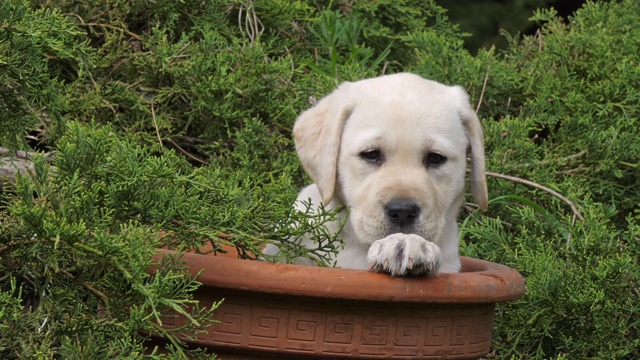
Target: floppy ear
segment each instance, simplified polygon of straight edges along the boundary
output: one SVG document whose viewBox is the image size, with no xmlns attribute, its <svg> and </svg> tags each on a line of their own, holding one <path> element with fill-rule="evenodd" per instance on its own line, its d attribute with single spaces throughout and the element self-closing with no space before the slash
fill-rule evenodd
<svg viewBox="0 0 640 360">
<path fill-rule="evenodd" d="M 334 194 L 337 174 L 337 164 L 342 131 L 346 121 L 353 111 L 354 103 L 350 100 L 349 89 L 351 83 L 345 82 L 336 90 L 321 100 L 313 107 L 302 113 L 295 122 L 293 132 L 296 150 L 303 167 L 317 186 L 321 195 L 323 204 L 327 205 L 331 200 Z"/>
<path fill-rule="evenodd" d="M 476 114 L 471 108 L 468 96 L 462 87 L 457 87 L 462 96 L 462 100 L 459 107 L 459 112 L 470 146 L 471 172 L 471 186 L 472 194 L 477 203 L 483 211 L 487 211 L 488 201 L 488 195 L 486 183 L 484 146 L 482 127 Z"/>
</svg>

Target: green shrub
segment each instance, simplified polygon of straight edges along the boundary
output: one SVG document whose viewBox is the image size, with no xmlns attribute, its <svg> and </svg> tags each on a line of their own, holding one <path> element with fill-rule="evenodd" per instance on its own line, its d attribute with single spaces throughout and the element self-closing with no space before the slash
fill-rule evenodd
<svg viewBox="0 0 640 360">
<path fill-rule="evenodd" d="M 156 157 L 131 141 L 121 141 L 113 131 L 107 128 L 90 130 L 71 122 L 67 134 L 58 141 L 58 149 L 52 165 L 42 156 L 35 157 L 32 177 L 18 176 L 13 191 L 4 193 L 2 199 L 3 207 L 0 237 L 1 300 L 11 311 L 0 313 L 0 353 L 3 358 L 138 358 L 144 352 L 143 337 L 137 330 L 168 336 L 173 341 L 175 354 L 184 356 L 173 333 L 162 328 L 159 318 L 171 310 L 186 314 L 187 305 L 197 305 L 190 296 L 199 283 L 182 275 L 180 263 L 169 264 L 152 276 L 145 271 L 152 265 L 151 256 L 162 243 L 160 233 L 164 208 L 144 206 L 155 201 L 169 207 L 175 205 L 180 194 L 174 194 L 167 185 L 179 178 L 186 169 L 184 161 L 175 156 Z M 192 322 L 181 331 L 193 331 L 197 328 L 209 326 L 213 309 L 200 309 L 196 306 L 191 312 Z M 140 177 L 132 176 L 132 170 Z"/>
<path fill-rule="evenodd" d="M 0 142 L 5 146 L 16 148 L 25 146 L 25 137 L 28 131 L 38 131 L 43 138 L 58 137 L 64 132 L 64 113 L 69 110 L 68 98 L 64 95 L 68 85 L 65 79 L 69 70 L 84 71 L 91 67 L 90 51 L 85 48 L 87 41 L 82 30 L 77 28 L 70 19 L 57 10 L 44 9 L 35 11 L 30 10 L 27 1 L 5 1 L 0 4 L 0 14 L 2 14 L 2 23 L 0 27 L 0 81 L 3 85 L 0 89 L 0 121 L 3 131 L 0 135 Z"/>
<path fill-rule="evenodd" d="M 196 250 L 206 243 L 234 245 L 241 256 L 251 257 L 267 241 L 282 241 L 287 257 L 318 255 L 295 246 L 296 237 L 307 231 L 316 234 L 319 250 L 340 246 L 320 225 L 331 213 L 317 217 L 292 212 L 291 204 L 306 179 L 294 154 L 289 134 L 296 115 L 339 83 L 388 72 L 411 71 L 433 79 L 467 88 L 484 124 L 491 204 L 485 215 L 468 203 L 461 215 L 462 253 L 510 265 L 527 277 L 527 294 L 520 300 L 498 306 L 492 359 L 634 359 L 639 357 L 640 216 L 638 178 L 640 98 L 639 5 L 636 1 L 588 2 L 566 25 L 550 10 L 539 10 L 532 19 L 541 26 L 538 36 L 521 38 L 508 36 L 508 51 L 482 50 L 474 56 L 464 49 L 465 38 L 433 1 L 328 2 L 324 1 L 87 1 L 83 2 L 23 0 L 0 3 L 0 122 L 2 147 L 54 151 L 50 164 L 44 156 L 34 158 L 34 170 L 1 189 L 0 210 L 0 358 L 102 358 L 185 357 L 175 336 L 172 355 L 144 355 L 142 330 L 162 332 L 155 317 L 171 310 L 186 311 L 197 283 L 180 275 L 181 263 L 167 263 L 154 276 L 145 273 L 157 246 Z M 192 328 L 209 325 L 213 309 L 194 311 Z"/>
<path fill-rule="evenodd" d="M 494 347 L 498 358 L 529 358 L 632 359 L 640 356 L 638 334 L 640 314 L 637 304 L 640 275 L 637 229 L 638 193 L 638 149 L 640 106 L 640 56 L 637 50 L 640 31 L 633 25 L 640 20 L 640 6 L 637 2 L 623 1 L 619 3 L 588 3 L 565 25 L 551 10 L 537 11 L 533 19 L 542 25 L 540 36 L 513 39 L 509 50 L 500 55 L 484 50 L 473 57 L 463 50 L 460 42 L 433 34 L 420 34 L 416 37 L 418 60 L 411 70 L 446 82 L 467 85 L 483 119 L 489 171 L 520 177 L 555 190 L 578 205 L 575 214 L 566 202 L 541 189 L 499 178 L 489 178 L 491 205 L 486 217 L 471 216 L 464 224 L 465 242 L 462 253 L 511 265 L 527 278 L 527 293 L 523 299 L 499 307 Z"/>
<path fill-rule="evenodd" d="M 299 170 L 295 155 L 289 151 L 277 158 L 268 152 L 279 140 L 259 122 L 248 120 L 246 129 L 235 136 L 237 146 L 233 152 L 224 155 L 218 164 L 194 169 L 182 158 L 170 151 L 162 155 L 129 139 L 123 139 L 110 127 L 70 123 L 68 131 L 57 143 L 57 151 L 50 165 L 42 156 L 36 158 L 32 177 L 19 176 L 12 192 L 4 194 L 2 200 L 6 207 L 0 224 L 2 284 L 0 300 L 7 307 L 0 315 L 0 352 L 3 358 L 58 355 L 65 357 L 65 353 L 56 350 L 59 344 L 77 357 L 81 346 L 91 344 L 90 353 L 82 352 L 84 358 L 107 358 L 143 352 L 143 338 L 138 329 L 170 337 L 175 344 L 181 343 L 171 335 L 178 331 L 163 331 L 159 317 L 171 310 L 183 312 L 194 303 L 190 295 L 199 283 L 182 275 L 180 263 L 167 263 L 158 274 L 148 275 L 152 255 L 160 246 L 196 251 L 210 242 L 218 252 L 222 243 L 235 245 L 240 255 L 252 257 L 269 241 L 282 241 L 291 256 L 312 256 L 316 253 L 295 246 L 295 238 L 318 229 L 323 220 L 293 212 L 290 205 L 297 194 L 292 180 Z M 193 322 L 182 332 L 208 326 L 211 322 L 211 309 L 196 309 L 192 310 Z M 319 231 L 319 249 L 332 249 L 335 238 Z M 267 152 L 278 167 L 277 173 L 263 163 Z M 253 140 L 265 145 L 262 154 L 253 151 Z M 25 304 L 31 304 L 31 311 L 20 311 Z M 40 345 L 39 350 L 29 346 L 34 342 Z M 322 215 L 332 220 L 333 214 L 327 213 Z M 75 327 L 87 330 L 75 332 Z M 176 356 L 183 357 L 177 349 Z"/>
</svg>

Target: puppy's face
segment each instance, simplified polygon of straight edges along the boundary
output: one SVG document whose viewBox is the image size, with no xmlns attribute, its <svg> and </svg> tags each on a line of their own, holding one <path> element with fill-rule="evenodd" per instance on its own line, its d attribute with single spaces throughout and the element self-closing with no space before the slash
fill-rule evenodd
<svg viewBox="0 0 640 360">
<path fill-rule="evenodd" d="M 397 74 L 345 84 L 300 116 L 294 127 L 296 147 L 303 165 L 318 187 L 325 203 L 332 201 L 341 202 L 350 209 L 349 223 L 358 242 L 368 244 L 394 233 L 412 233 L 437 243 L 448 224 L 455 224 L 458 209 L 463 201 L 467 154 L 472 156 L 472 191 L 482 209 L 486 206 L 487 199 L 484 169 L 484 156 L 480 123 L 470 107 L 467 96 L 461 88 L 447 86 L 409 74 Z"/>
<path fill-rule="evenodd" d="M 430 241 L 437 242 L 441 235 L 447 219 L 454 221 L 463 198 L 468 141 L 456 108 L 457 104 L 440 91 L 420 92 L 410 89 L 394 89 L 391 93 L 374 91 L 361 93 L 356 101 L 356 105 L 343 130 L 337 167 L 338 193 L 350 210 L 350 222 L 358 240 L 368 244 L 394 233 L 414 233 Z"/>
</svg>

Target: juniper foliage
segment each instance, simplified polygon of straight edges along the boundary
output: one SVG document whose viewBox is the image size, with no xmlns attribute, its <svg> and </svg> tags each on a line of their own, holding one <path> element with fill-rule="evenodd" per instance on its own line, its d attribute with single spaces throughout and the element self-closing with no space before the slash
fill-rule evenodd
<svg viewBox="0 0 640 360">
<path fill-rule="evenodd" d="M 485 215 L 469 203 L 461 213 L 462 253 L 512 266 L 528 278 L 525 298 L 498 306 L 492 357 L 500 359 L 634 359 L 640 356 L 639 262 L 638 149 L 640 106 L 639 4 L 635 1 L 589 2 L 566 23 L 551 10 L 538 10 L 531 19 L 541 27 L 537 36 L 526 37 L 504 34 L 510 45 L 506 51 L 481 50 L 474 56 L 464 49 L 465 37 L 433 1 L 190 1 L 18 1 L 0 2 L 0 140 L 2 147 L 52 153 L 33 158 L 34 167 L 0 192 L 0 354 L 1 358 L 210 358 L 215 355 L 184 350 L 175 334 L 207 330 L 216 309 L 199 309 L 190 296 L 199 283 L 183 275 L 180 260 L 166 262 L 150 274 L 151 254 L 159 247 L 196 251 L 208 243 L 218 252 L 223 244 L 231 245 L 241 256 L 253 258 L 267 241 L 282 243 L 285 257 L 308 256 L 327 266 L 323 253 L 341 246 L 321 225 L 336 214 L 297 213 L 290 209 L 298 188 L 308 181 L 296 160 L 289 134 L 296 115 L 342 82 L 396 71 L 411 71 L 438 81 L 467 87 L 484 125 L 491 204 Z M 183 312 L 193 320 L 185 328 L 167 333 L 158 319 L 169 311 Z M 171 340 L 169 355 L 144 350 L 147 333 L 158 333 Z M 303 233 L 315 233 L 318 249 L 304 250 L 295 244 Z M 515 176 L 543 186 L 503 179 L 500 174 Z M 574 208 L 547 190 L 553 190 L 575 204 Z"/>
</svg>

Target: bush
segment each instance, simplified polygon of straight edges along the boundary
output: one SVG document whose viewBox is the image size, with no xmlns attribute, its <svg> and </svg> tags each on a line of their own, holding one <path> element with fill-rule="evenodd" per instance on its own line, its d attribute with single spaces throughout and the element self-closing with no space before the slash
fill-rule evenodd
<svg viewBox="0 0 640 360">
<path fill-rule="evenodd" d="M 637 40 L 640 33 L 632 24 L 639 20 L 640 6 L 637 2 L 624 1 L 618 4 L 589 3 L 576 13 L 567 26 L 550 10 L 538 10 L 532 19 L 542 25 L 540 35 L 512 41 L 511 49 L 499 56 L 490 51 L 481 51 L 474 58 L 465 52 L 460 41 L 428 33 L 416 35 L 418 62 L 411 67 L 412 71 L 446 82 L 466 85 L 478 106 L 484 124 L 488 169 L 498 174 L 507 174 L 532 181 L 559 192 L 577 204 L 577 213 L 563 200 L 540 189 L 494 177 L 489 182 L 491 205 L 486 217 L 472 216 L 465 221 L 463 232 L 467 234 L 463 253 L 511 265 L 527 278 L 527 292 L 523 300 L 499 306 L 495 350 L 499 358 L 605 358 L 630 359 L 639 357 L 638 327 L 640 318 L 637 302 L 640 277 L 637 229 L 638 215 L 638 148 L 635 144 L 640 135 L 635 122 L 640 116 Z"/>
<path fill-rule="evenodd" d="M 6 148 L 50 153 L 34 157 L 32 171 L 1 190 L 0 207 L 0 358 L 77 358 L 212 357 L 207 353 L 186 354 L 175 336 L 160 328 L 157 317 L 169 311 L 188 311 L 197 282 L 182 276 L 180 261 L 165 263 L 156 274 L 146 274 L 155 247 L 195 250 L 210 242 L 219 252 L 221 243 L 233 244 L 241 256 L 251 257 L 267 241 L 284 241 L 287 256 L 315 256 L 295 246 L 295 237 L 308 230 L 317 234 L 319 248 L 340 246 L 318 226 L 333 214 L 316 217 L 292 212 L 290 204 L 306 179 L 293 152 L 289 135 L 295 116 L 340 83 L 386 72 L 411 71 L 442 82 L 466 86 L 484 123 L 491 205 L 484 216 L 470 203 L 461 214 L 462 253 L 510 265 L 527 277 L 527 292 L 521 300 L 498 306 L 493 359 L 529 358 L 632 359 L 640 356 L 638 293 L 640 270 L 638 175 L 637 120 L 640 110 L 639 4 L 633 1 L 587 3 L 566 25 L 552 10 L 538 10 L 532 20 L 541 26 L 538 36 L 508 39 L 511 45 L 507 51 L 481 50 L 474 57 L 464 49 L 464 36 L 446 18 L 446 13 L 432 1 L 327 2 L 323 1 L 92 1 L 82 2 L 22 0 L 0 3 L 0 105 L 1 143 Z M 144 354 L 144 335 L 137 330 L 163 334 L 173 340 L 172 354 Z M 210 324 L 213 309 L 195 309 L 187 332 Z"/>
</svg>

